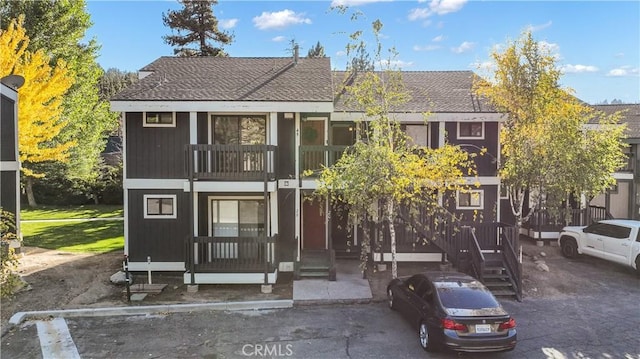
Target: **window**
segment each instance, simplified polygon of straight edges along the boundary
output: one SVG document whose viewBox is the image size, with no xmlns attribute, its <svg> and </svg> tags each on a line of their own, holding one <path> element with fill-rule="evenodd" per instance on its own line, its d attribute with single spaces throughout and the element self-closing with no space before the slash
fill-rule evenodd
<svg viewBox="0 0 640 359">
<path fill-rule="evenodd" d="M 508 186 L 501 184 L 500 187 L 500 198 L 503 199 L 508 199 L 509 197 L 509 195 Z"/>
<path fill-rule="evenodd" d="M 175 117 L 173 112 L 146 112 L 144 115 L 144 120 L 143 127 L 175 127 Z"/>
<path fill-rule="evenodd" d="M 211 199 L 211 232 L 213 237 L 255 237 L 265 235 L 264 214 L 264 201 L 261 199 Z"/>
<path fill-rule="evenodd" d="M 483 209 L 483 190 L 472 190 L 468 191 L 458 191 L 457 196 L 457 209 Z"/>
<path fill-rule="evenodd" d="M 259 144 L 266 144 L 266 120 L 265 116 L 257 116 L 245 115 L 243 116 L 212 116 L 213 130 L 213 144 L 240 144 L 244 145 Z"/>
<path fill-rule="evenodd" d="M 177 218 L 176 203 L 176 195 L 145 195 L 143 199 L 144 201 L 144 219 L 173 219 Z"/>
<path fill-rule="evenodd" d="M 484 122 L 458 122 L 458 139 L 484 139 Z"/>
<path fill-rule="evenodd" d="M 596 235 L 600 235 L 613 238 L 622 239 L 629 238 L 631 230 L 631 228 L 616 225 L 612 224 L 602 223 L 596 223 L 589 226 L 583 231 L 586 233 L 592 233 Z"/>
</svg>

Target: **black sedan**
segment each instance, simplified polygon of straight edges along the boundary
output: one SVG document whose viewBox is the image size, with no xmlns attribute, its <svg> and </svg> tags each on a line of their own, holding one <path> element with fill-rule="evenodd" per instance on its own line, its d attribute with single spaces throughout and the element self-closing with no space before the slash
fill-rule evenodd
<svg viewBox="0 0 640 359">
<path fill-rule="evenodd" d="M 399 311 L 417 329 L 419 342 L 424 350 L 429 351 L 445 348 L 462 352 L 483 352 L 508 351 L 515 348 L 517 339 L 515 320 L 506 312 L 493 295 L 481 282 L 463 273 L 451 272 L 427 272 L 392 280 L 387 287 L 388 302 L 391 309 Z"/>
</svg>

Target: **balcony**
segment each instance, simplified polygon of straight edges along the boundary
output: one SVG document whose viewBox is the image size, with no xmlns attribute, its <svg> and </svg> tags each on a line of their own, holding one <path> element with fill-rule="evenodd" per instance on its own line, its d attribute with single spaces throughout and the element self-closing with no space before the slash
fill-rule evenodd
<svg viewBox="0 0 640 359">
<path fill-rule="evenodd" d="M 317 177 L 324 167 L 328 167 L 334 165 L 342 155 L 345 150 L 349 148 L 348 146 L 334 146 L 311 145 L 307 146 L 300 146 L 300 155 L 299 153 L 300 172 L 301 176 L 306 171 L 312 171 L 312 177 Z"/>
<path fill-rule="evenodd" d="M 265 271 L 272 272 L 277 266 L 275 248 L 276 236 L 266 237 L 267 236 L 247 237 L 212 237 L 196 236 L 193 241 L 193 246 L 190 250 L 190 246 L 187 240 L 187 248 L 192 255 L 188 260 L 187 269 L 192 265 L 195 273 L 218 273 L 222 272 L 227 273 L 261 273 Z"/>
<path fill-rule="evenodd" d="M 275 180 L 276 146 L 272 145 L 217 145 L 200 144 L 186 146 L 185 155 L 186 175 L 194 180 L 225 181 L 266 181 Z"/>
</svg>

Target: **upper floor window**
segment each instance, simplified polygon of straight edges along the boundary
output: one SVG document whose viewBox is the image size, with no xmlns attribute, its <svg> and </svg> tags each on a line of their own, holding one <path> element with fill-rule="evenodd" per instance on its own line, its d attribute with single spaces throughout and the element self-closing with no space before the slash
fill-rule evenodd
<svg viewBox="0 0 640 359">
<path fill-rule="evenodd" d="M 458 191 L 457 196 L 457 209 L 483 209 L 483 190 L 471 190 L 467 191 Z"/>
<path fill-rule="evenodd" d="M 484 122 L 458 122 L 458 139 L 484 139 Z"/>
<path fill-rule="evenodd" d="M 173 219 L 177 218 L 176 207 L 176 195 L 157 195 L 144 195 L 143 199 L 144 201 L 144 219 Z"/>
<path fill-rule="evenodd" d="M 144 119 L 143 126 L 146 127 L 175 127 L 175 117 L 173 112 L 146 112 L 144 115 Z"/>
<path fill-rule="evenodd" d="M 266 144 L 266 117 L 254 115 L 216 116 L 212 116 L 213 121 L 213 144 L 240 144 L 244 145 L 257 144 Z"/>
</svg>

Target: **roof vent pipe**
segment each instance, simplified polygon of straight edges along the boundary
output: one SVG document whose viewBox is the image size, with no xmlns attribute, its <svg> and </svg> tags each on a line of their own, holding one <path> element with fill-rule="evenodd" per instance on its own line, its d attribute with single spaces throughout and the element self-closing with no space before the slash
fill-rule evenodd
<svg viewBox="0 0 640 359">
<path fill-rule="evenodd" d="M 298 63 L 299 55 L 299 48 L 298 44 L 295 44 L 293 49 L 294 51 L 294 64 L 296 64 Z"/>
</svg>

